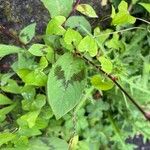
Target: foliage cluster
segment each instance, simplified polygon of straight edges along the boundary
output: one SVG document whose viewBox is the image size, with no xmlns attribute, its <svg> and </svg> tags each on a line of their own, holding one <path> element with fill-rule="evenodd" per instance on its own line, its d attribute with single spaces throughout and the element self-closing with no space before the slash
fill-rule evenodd
<svg viewBox="0 0 150 150">
<path fill-rule="evenodd" d="M 17 61 L 13 63 L 8 73 L 0 72 L 0 145 L 1 149 L 12 150 L 46 150 L 50 149 L 55 150 L 87 150 L 110 149 L 118 150 L 127 149 L 133 149 L 133 146 L 125 144 L 125 139 L 138 133 L 143 134 L 145 138 L 150 137 L 150 125 L 136 108 L 127 99 L 125 93 L 118 88 L 114 83 L 118 80 L 127 90 L 140 104 L 145 111 L 150 110 L 150 103 L 149 99 L 150 95 L 150 57 L 149 48 L 150 44 L 149 29 L 149 22 L 143 19 L 137 18 L 131 15 L 128 10 L 128 3 L 124 1 L 120 1 L 119 5 L 114 2 L 112 5 L 111 22 L 110 28 L 104 30 L 100 27 L 92 28 L 87 17 L 100 19 L 97 14 L 91 6 L 87 4 L 79 4 L 78 0 L 73 8 L 73 0 L 41 0 L 48 10 L 51 16 L 44 35 L 42 35 L 43 39 L 43 43 L 33 43 L 32 40 L 35 35 L 36 23 L 31 24 L 21 30 L 17 39 L 20 46 L 0 44 L 0 57 L 1 59 L 7 55 L 13 54 L 17 54 Z M 150 4 L 132 0 L 131 7 L 138 6 L 148 17 L 150 10 Z M 71 16 L 75 10 L 81 13 L 80 15 Z M 136 24 L 136 20 L 141 20 L 145 23 Z M 113 77 L 112 81 L 109 75 Z"/>
</svg>

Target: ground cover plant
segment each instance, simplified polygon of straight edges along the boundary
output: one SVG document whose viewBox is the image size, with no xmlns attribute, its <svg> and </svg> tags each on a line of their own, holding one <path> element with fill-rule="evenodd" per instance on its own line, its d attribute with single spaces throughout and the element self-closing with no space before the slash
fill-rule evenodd
<svg viewBox="0 0 150 150">
<path fill-rule="evenodd" d="M 41 42 L 36 44 L 36 22 L 28 25 L 20 31 L 17 35 L 0 24 L 0 32 L 15 40 L 14 45 L 0 43 L 0 58 L 1 60 L 7 56 L 12 54 L 16 56 L 16 60 L 9 69 L 0 73 L 0 149 L 13 150 L 50 150 L 86 150 L 113 149 L 115 150 L 134 149 L 134 145 L 124 143 L 129 136 L 133 137 L 136 134 L 142 134 L 145 140 L 150 137 L 150 82 L 150 58 L 149 47 L 150 43 L 149 30 L 149 23 L 148 19 L 150 10 L 150 3 L 141 1 L 133 0 L 128 3 L 125 1 L 112 1 L 112 8 L 110 16 L 103 18 L 99 18 L 96 11 L 88 4 L 79 2 L 80 0 L 75 1 L 71 0 L 41 0 L 46 9 L 49 11 L 51 17 L 44 35 L 40 35 Z M 94 28 L 90 23 L 90 18 L 101 21 L 110 20 L 110 26 L 105 29 L 98 25 Z M 144 13 L 143 18 L 137 17 L 140 12 Z"/>
</svg>

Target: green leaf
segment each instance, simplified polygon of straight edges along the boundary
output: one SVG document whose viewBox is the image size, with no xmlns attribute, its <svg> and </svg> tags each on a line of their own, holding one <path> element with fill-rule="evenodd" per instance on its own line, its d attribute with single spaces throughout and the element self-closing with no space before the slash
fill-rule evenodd
<svg viewBox="0 0 150 150">
<path fill-rule="evenodd" d="M 78 45 L 82 39 L 82 37 L 79 32 L 78 32 L 74 30 L 69 28 L 66 32 L 64 36 L 64 41 L 68 44 L 72 45 L 73 43 L 73 46 L 78 46 Z"/>
<path fill-rule="evenodd" d="M 0 57 L 3 57 L 10 54 L 22 52 L 22 48 L 15 46 L 10 45 L 0 44 Z"/>
<path fill-rule="evenodd" d="M 51 16 L 51 18 L 55 18 L 53 17 L 61 15 L 67 17 L 68 17 L 68 16 L 70 13 L 72 9 L 73 1 L 74 0 L 41 0 L 46 8 L 47 8 Z"/>
<path fill-rule="evenodd" d="M 60 38 L 60 43 L 62 48 L 63 47 L 65 49 L 69 50 L 69 51 L 73 52 L 74 48 L 75 49 L 73 45 L 71 44 L 67 44 L 64 40 L 64 38 Z"/>
<path fill-rule="evenodd" d="M 0 135 L 0 146 L 4 145 L 2 144 L 7 144 L 7 143 L 12 140 L 17 136 L 15 134 L 7 132 L 1 132 Z"/>
<path fill-rule="evenodd" d="M 98 17 L 94 9 L 88 4 L 79 4 L 76 9 L 77 10 L 81 13 L 89 17 L 94 18 L 98 18 Z"/>
<path fill-rule="evenodd" d="M 40 110 L 38 109 L 40 109 L 45 105 L 46 101 L 46 96 L 42 94 L 38 94 L 36 97 L 36 98 L 31 105 L 32 108 Z"/>
<path fill-rule="evenodd" d="M 3 116 L 9 113 L 10 112 L 16 107 L 17 103 L 13 103 L 12 105 L 5 107 L 1 109 L 0 110 L 0 116 Z"/>
<path fill-rule="evenodd" d="M 21 92 L 21 96 L 22 95 L 24 99 L 29 100 L 34 99 L 34 98 L 36 94 L 35 87 L 34 86 L 26 85 L 22 88 Z"/>
<path fill-rule="evenodd" d="M 95 38 L 98 42 L 99 43 L 104 45 L 104 43 L 108 38 L 110 35 L 109 33 L 112 31 L 109 29 L 107 29 L 103 31 L 101 31 L 99 27 L 96 27 L 94 30 L 94 36 Z"/>
<path fill-rule="evenodd" d="M 66 28 L 67 27 L 76 29 L 80 32 L 84 34 L 86 34 L 86 32 L 82 29 L 81 25 L 82 26 L 89 32 L 91 32 L 91 25 L 90 24 L 86 18 L 82 16 L 72 16 L 70 17 L 69 17 L 65 23 Z"/>
<path fill-rule="evenodd" d="M 22 126 L 22 125 L 21 123 L 18 131 L 18 133 L 19 135 L 24 136 L 30 137 L 40 135 L 42 134 L 41 131 L 34 126 L 31 128 L 30 128 L 26 126 Z M 19 117 L 19 119 L 20 119 L 20 118 Z"/>
<path fill-rule="evenodd" d="M 17 118 L 17 122 L 20 126 L 24 126 L 28 125 L 29 128 L 32 128 L 35 124 L 37 118 L 40 112 L 38 111 L 32 111 L 30 112 L 29 112 L 22 116 L 18 119 Z"/>
<path fill-rule="evenodd" d="M 142 6 L 150 13 L 150 3 L 137 3 L 140 4 Z"/>
<path fill-rule="evenodd" d="M 5 105 L 14 103 L 10 100 L 10 99 L 2 94 L 0 94 L 0 105 Z"/>
<path fill-rule="evenodd" d="M 20 42 L 21 40 L 24 44 L 28 44 L 32 39 L 35 35 L 35 31 L 36 23 L 33 23 L 29 25 L 22 30 L 21 31 L 19 35 L 19 36 Z"/>
<path fill-rule="evenodd" d="M 90 56 L 93 57 L 97 55 L 98 49 L 96 41 L 90 36 L 85 36 L 87 37 L 84 37 L 81 41 L 78 46 L 78 50 L 81 52 L 89 52 Z"/>
<path fill-rule="evenodd" d="M 27 51 L 26 52 L 20 53 L 18 55 L 18 60 L 15 61 L 11 67 L 15 73 L 16 72 L 17 72 L 18 69 L 26 69 L 24 68 L 28 69 L 32 69 L 36 68 L 37 64 L 36 60 L 35 62 L 35 57 L 30 53 Z"/>
<path fill-rule="evenodd" d="M 62 26 L 63 22 L 64 23 L 66 19 L 64 16 L 57 16 L 52 19 L 50 21 L 47 26 L 46 30 L 46 34 L 49 35 L 63 35 L 65 32 L 65 30 Z"/>
<path fill-rule="evenodd" d="M 9 93 L 20 94 L 21 92 L 22 87 L 17 84 L 15 80 L 9 79 L 8 79 L 6 83 L 0 87 L 2 90 Z"/>
<path fill-rule="evenodd" d="M 40 59 L 39 66 L 39 68 L 43 70 L 45 68 L 48 66 L 48 62 L 46 58 L 47 57 L 42 56 Z"/>
<path fill-rule="evenodd" d="M 130 24 L 134 24 L 136 20 L 136 18 L 130 15 L 128 11 L 128 6 L 127 2 L 123 1 L 122 0 L 118 7 L 118 11 L 119 9 L 118 13 L 115 13 L 115 11 L 113 7 L 112 8 L 112 16 L 111 14 L 112 20 L 112 25 L 117 25 Z"/>
<path fill-rule="evenodd" d="M 54 137 L 40 137 L 38 138 L 34 138 L 30 140 L 29 146 L 29 150 L 36 150 L 34 149 L 38 150 L 42 150 L 40 149 L 45 150 L 68 150 L 69 147 L 68 146 L 67 142 L 61 139 Z"/>
<path fill-rule="evenodd" d="M 46 45 L 40 44 L 33 44 L 29 49 L 28 51 L 33 55 L 36 56 L 44 56 L 48 53 L 53 51 L 51 47 Z"/>
<path fill-rule="evenodd" d="M 45 85 L 47 81 L 47 75 L 46 77 L 45 73 L 38 69 L 34 70 L 34 71 L 26 69 L 21 69 L 17 71 L 18 76 L 27 84 L 30 85 L 41 86 L 45 86 Z"/>
<path fill-rule="evenodd" d="M 125 50 L 125 46 L 123 42 L 120 40 L 119 39 L 119 35 L 118 34 L 114 34 L 112 38 L 113 39 L 111 39 L 106 42 L 105 41 L 105 46 L 106 46 L 111 49 L 111 48 L 114 49 L 120 50 L 120 48 L 123 52 Z"/>
<path fill-rule="evenodd" d="M 108 90 L 112 88 L 113 88 L 114 84 L 110 79 L 107 79 L 99 75 L 96 75 L 92 77 L 91 82 L 93 86 L 100 90 Z"/>
<path fill-rule="evenodd" d="M 62 55 L 53 66 L 48 76 L 47 89 L 48 97 L 48 101 L 56 117 L 56 119 L 59 119 L 60 118 L 68 112 L 75 107 L 80 100 L 85 86 L 86 80 L 86 76 L 85 65 L 83 61 L 79 58 L 77 58 L 68 53 Z"/>
<path fill-rule="evenodd" d="M 112 72 L 113 66 L 111 61 L 107 58 L 103 56 L 102 56 L 97 59 L 100 61 L 102 70 L 109 74 L 110 73 Z"/>
</svg>

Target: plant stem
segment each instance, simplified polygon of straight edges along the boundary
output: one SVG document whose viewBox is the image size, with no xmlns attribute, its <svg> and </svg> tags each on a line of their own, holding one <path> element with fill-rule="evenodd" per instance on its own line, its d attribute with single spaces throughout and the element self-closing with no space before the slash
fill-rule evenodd
<svg viewBox="0 0 150 150">
<path fill-rule="evenodd" d="M 17 43 L 21 46 L 23 47 L 27 46 L 22 42 L 21 42 L 18 36 L 17 36 L 12 32 L 8 29 L 1 25 L 0 26 L 0 31 L 1 33 L 10 37 L 14 39 L 16 42 Z"/>
<path fill-rule="evenodd" d="M 80 0 L 76 0 L 76 3 L 74 5 L 72 10 L 68 16 L 68 19 L 76 10 L 76 9 L 80 2 Z"/>
<path fill-rule="evenodd" d="M 97 69 L 105 75 L 111 80 L 112 80 L 115 85 L 127 96 L 125 97 L 129 97 L 128 98 L 134 105 L 134 107 L 135 105 L 137 109 L 143 114 L 146 119 L 150 121 L 150 114 L 144 111 L 142 107 L 134 100 L 122 86 L 118 83 L 114 77 L 114 76 L 111 75 L 107 73 L 103 70 L 102 70 L 100 66 L 96 65 L 96 64 L 89 60 L 84 56 L 79 53 L 76 54 L 79 56 L 87 62 Z"/>
<path fill-rule="evenodd" d="M 146 23 L 150 25 L 150 22 L 144 19 L 136 17 L 136 19 Z"/>
</svg>

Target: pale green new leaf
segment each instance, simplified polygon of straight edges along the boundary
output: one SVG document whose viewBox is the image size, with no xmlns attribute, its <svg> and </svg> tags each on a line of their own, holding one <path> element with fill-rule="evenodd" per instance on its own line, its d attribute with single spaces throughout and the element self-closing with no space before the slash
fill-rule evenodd
<svg viewBox="0 0 150 150">
<path fill-rule="evenodd" d="M 47 57 L 42 56 L 40 59 L 39 66 L 39 68 L 43 70 L 45 68 L 48 66 L 48 62 L 46 58 Z"/>
<path fill-rule="evenodd" d="M 46 30 L 46 34 L 49 35 L 63 35 L 64 34 L 66 30 L 62 27 L 62 25 L 65 21 L 67 19 L 63 16 L 57 16 L 53 18 L 52 18 L 48 24 Z"/>
<path fill-rule="evenodd" d="M 64 36 L 64 41 L 68 44 L 73 44 L 73 46 L 78 46 L 78 45 L 80 42 L 82 38 L 82 37 L 79 32 L 78 32 L 74 30 L 69 28 L 66 32 Z"/>
<path fill-rule="evenodd" d="M 115 25 L 119 25 L 130 24 L 134 24 L 136 20 L 136 18 L 130 15 L 128 11 L 128 6 L 127 2 L 123 1 L 122 0 L 118 7 L 118 13 L 115 13 L 115 11 L 113 7 L 112 8 L 112 16 L 111 14 L 112 20 L 112 24 Z"/>
<path fill-rule="evenodd" d="M 109 74 L 110 73 L 112 72 L 113 66 L 111 61 L 107 58 L 103 56 L 101 56 L 97 59 L 100 61 L 102 70 Z"/>
<path fill-rule="evenodd" d="M 150 3 L 137 3 L 140 4 L 142 6 L 150 13 Z"/>
<path fill-rule="evenodd" d="M 0 135 L 0 146 L 4 145 L 2 144 L 7 144 L 7 143 L 12 140 L 17 136 L 15 134 L 7 132 L 1 132 Z"/>
<path fill-rule="evenodd" d="M 98 18 L 98 17 L 94 9 L 88 4 L 79 4 L 76 9 L 77 10 L 81 13 L 89 17 L 94 18 Z"/>
<path fill-rule="evenodd" d="M 72 9 L 73 1 L 74 0 L 41 0 L 46 8 L 47 8 L 51 16 L 52 19 L 53 17 L 61 15 L 67 17 L 70 13 Z"/>
<path fill-rule="evenodd" d="M 36 110 L 38 111 L 31 111 L 20 117 L 17 121 L 17 123 L 21 126 L 27 126 L 27 124 L 29 128 L 32 128 L 35 124 L 37 118 L 40 112 L 41 111 Z"/>
<path fill-rule="evenodd" d="M 92 85 L 99 90 L 108 90 L 112 88 L 113 88 L 114 84 L 110 79 L 105 78 L 100 75 L 96 75 L 92 77 L 91 80 Z"/>
<path fill-rule="evenodd" d="M 0 44 L 0 57 L 3 57 L 10 54 L 17 53 L 21 52 L 22 50 L 22 48 L 16 46 L 10 45 Z"/>
<path fill-rule="evenodd" d="M 32 39 L 35 35 L 35 31 L 36 23 L 33 23 L 29 25 L 22 30 L 21 31 L 19 35 L 19 36 L 20 42 L 21 40 L 24 44 L 28 44 Z"/>
<path fill-rule="evenodd" d="M 18 76 L 23 80 L 21 81 L 23 81 L 28 85 L 42 86 L 46 86 L 45 85 L 47 81 L 47 75 L 46 77 L 45 73 L 38 69 L 34 70 L 34 71 L 26 69 L 21 69 L 17 71 Z"/>
<path fill-rule="evenodd" d="M 77 58 L 71 54 L 69 53 L 65 53 L 67 54 L 62 55 L 53 66 L 49 73 L 48 78 L 47 87 L 48 101 L 53 111 L 53 112 L 57 119 L 61 118 L 64 115 L 68 112 L 75 107 L 80 100 L 82 95 L 82 93 L 85 87 L 86 80 L 86 76 L 85 65 L 83 61 L 79 58 Z"/>
<path fill-rule="evenodd" d="M 92 37 L 88 35 L 89 36 L 84 37 L 81 41 L 78 46 L 78 50 L 81 52 L 88 52 L 92 58 L 93 57 L 96 56 L 98 51 L 98 47 L 96 42 Z"/>
<path fill-rule="evenodd" d="M 4 94 L 0 94 L 0 105 L 12 104 L 13 103 L 8 97 L 3 95 Z"/>
</svg>

